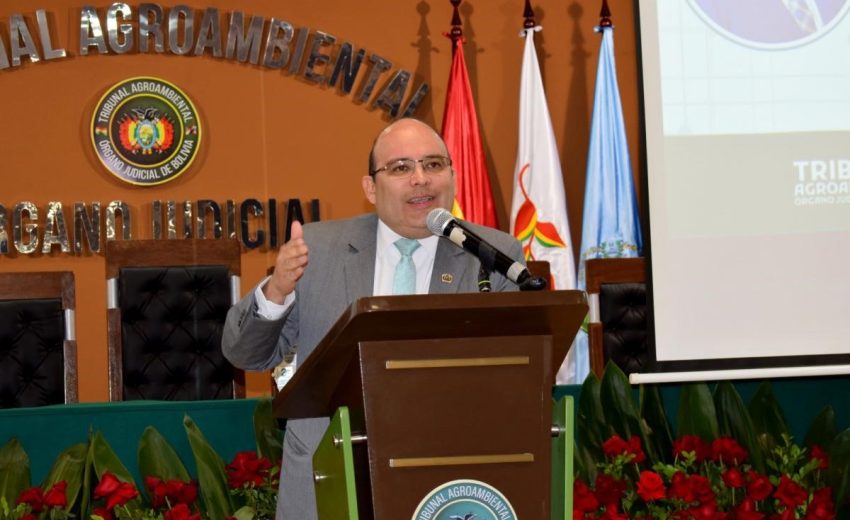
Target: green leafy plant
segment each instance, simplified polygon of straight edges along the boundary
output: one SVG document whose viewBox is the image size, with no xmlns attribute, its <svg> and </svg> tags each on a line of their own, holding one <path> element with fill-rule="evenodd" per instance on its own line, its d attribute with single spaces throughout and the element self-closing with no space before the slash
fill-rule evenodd
<svg viewBox="0 0 850 520">
<path fill-rule="evenodd" d="M 684 384 L 680 398 L 675 438 L 657 387 L 641 387 L 637 406 L 625 375 L 614 364 L 609 364 L 600 383 L 592 374 L 583 386 L 578 408 L 574 518 L 702 518 L 743 520 L 847 517 L 850 513 L 848 471 L 850 464 L 850 429 L 837 434 L 834 414 L 829 407 L 815 418 L 802 445 L 796 444 L 790 434 L 783 412 L 768 383 L 762 384 L 747 407 L 731 383 L 719 383 L 713 390 L 706 384 Z M 613 398 L 629 401 L 613 408 Z M 605 409 L 604 419 L 595 415 Z M 612 411 L 625 416 L 612 418 Z"/>
<path fill-rule="evenodd" d="M 86 442 L 73 445 L 59 455 L 41 486 L 32 487 L 29 458 L 18 441 L 12 438 L 0 448 L 0 520 L 63 520 L 69 518 L 93 518 L 103 520 L 223 520 L 233 517 L 243 520 L 274 518 L 282 434 L 277 428 L 272 416 L 270 399 L 260 399 L 254 414 L 256 445 L 251 457 L 244 453 L 227 466 L 192 419 L 186 415 L 183 424 L 198 474 L 194 481 L 173 446 L 153 427 L 146 428 L 139 441 L 137 465 L 145 484 L 144 489 L 139 487 L 125 464 L 118 458 L 101 432 L 92 432 Z M 230 484 L 231 466 L 245 470 L 253 466 L 251 460 L 263 460 L 262 480 L 245 483 L 234 490 Z"/>
</svg>

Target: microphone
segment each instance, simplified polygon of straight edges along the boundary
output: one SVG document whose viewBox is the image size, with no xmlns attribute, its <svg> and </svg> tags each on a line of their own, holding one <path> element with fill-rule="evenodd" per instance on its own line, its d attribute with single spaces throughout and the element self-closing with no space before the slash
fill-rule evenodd
<svg viewBox="0 0 850 520">
<path fill-rule="evenodd" d="M 445 209 L 441 208 L 435 208 L 429 212 L 426 218 L 426 226 L 433 234 L 446 237 L 459 247 L 476 256 L 480 260 L 482 268 L 488 271 L 496 271 L 518 285 L 522 286 L 532 278 L 527 269 L 519 262 L 515 261 L 466 228 Z"/>
</svg>

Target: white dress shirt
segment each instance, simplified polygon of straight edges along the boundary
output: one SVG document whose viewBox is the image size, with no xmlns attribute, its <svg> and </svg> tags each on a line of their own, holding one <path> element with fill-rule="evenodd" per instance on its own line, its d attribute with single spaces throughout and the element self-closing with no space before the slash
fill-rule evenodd
<svg viewBox="0 0 850 520">
<path fill-rule="evenodd" d="M 403 237 L 395 232 L 379 219 L 377 228 L 375 270 L 373 290 L 373 296 L 392 295 L 395 267 L 402 257 L 393 242 Z M 427 294 L 429 290 L 439 237 L 432 235 L 423 239 L 419 239 L 420 247 L 413 252 L 412 257 L 416 270 L 416 294 Z M 287 295 L 283 305 L 267 300 L 262 289 L 271 277 L 267 277 L 255 288 L 255 299 L 257 306 L 257 314 L 265 319 L 272 320 L 280 319 L 295 300 L 295 291 Z"/>
</svg>

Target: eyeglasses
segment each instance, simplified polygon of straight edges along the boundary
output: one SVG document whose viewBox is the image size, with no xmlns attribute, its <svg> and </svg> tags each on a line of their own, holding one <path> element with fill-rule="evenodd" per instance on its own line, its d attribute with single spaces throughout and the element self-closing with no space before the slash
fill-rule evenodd
<svg viewBox="0 0 850 520">
<path fill-rule="evenodd" d="M 436 175 L 441 173 L 452 164 L 451 159 L 445 156 L 434 155 L 436 156 L 428 156 L 418 160 L 414 159 L 404 158 L 394 160 L 386 164 L 386 165 L 371 172 L 371 176 L 375 176 L 379 172 L 386 171 L 387 175 L 392 178 L 403 178 L 411 176 L 415 171 L 417 162 L 421 164 L 424 173 L 430 175 Z"/>
</svg>

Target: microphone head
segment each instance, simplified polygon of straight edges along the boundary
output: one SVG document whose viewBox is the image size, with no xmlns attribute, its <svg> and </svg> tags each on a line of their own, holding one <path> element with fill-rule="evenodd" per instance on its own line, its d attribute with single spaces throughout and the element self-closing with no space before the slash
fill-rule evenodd
<svg viewBox="0 0 850 520">
<path fill-rule="evenodd" d="M 443 208 L 435 208 L 429 212 L 426 218 L 426 226 L 434 235 L 443 236 L 445 228 L 450 221 L 454 220 L 454 218 L 450 212 Z"/>
</svg>

